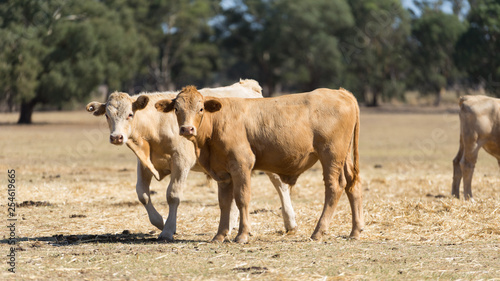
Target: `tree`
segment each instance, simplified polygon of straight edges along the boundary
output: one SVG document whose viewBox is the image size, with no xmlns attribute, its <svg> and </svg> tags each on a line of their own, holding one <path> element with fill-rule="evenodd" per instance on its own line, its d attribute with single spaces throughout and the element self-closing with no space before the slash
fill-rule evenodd
<svg viewBox="0 0 500 281">
<path fill-rule="evenodd" d="M 263 84 L 266 95 L 270 95 L 276 90 L 283 88 L 295 90 L 310 90 L 320 86 L 329 87 L 338 86 L 338 76 L 342 74 L 341 54 L 338 46 L 340 34 L 354 23 L 347 3 L 343 0 L 322 0 L 304 1 L 278 0 L 276 1 L 243 1 L 224 11 L 224 19 L 218 26 L 218 33 L 227 52 L 231 71 L 236 69 L 242 73 L 257 76 L 259 81 Z"/>
<path fill-rule="evenodd" d="M 147 54 L 147 47 L 143 45 L 143 37 L 137 33 L 132 23 L 120 17 L 116 12 L 97 1 L 57 0 L 22 0 L 0 4 L 0 16 L 3 20 L 0 25 L 0 32 L 6 40 L 2 40 L 0 55 L 5 63 L 0 66 L 2 85 L 1 98 L 21 103 L 20 117 L 17 123 L 31 123 L 34 106 L 40 103 L 60 104 L 71 99 L 81 100 L 88 95 L 100 84 L 104 83 L 113 89 L 118 89 L 135 75 L 141 67 L 140 63 Z"/>
<path fill-rule="evenodd" d="M 343 83 L 350 90 L 361 95 L 360 99 L 370 106 L 378 106 L 380 98 L 388 99 L 394 97 L 402 97 L 405 89 L 406 70 L 408 66 L 406 49 L 407 45 L 407 38 L 410 32 L 410 21 L 408 11 L 404 10 L 399 0 L 354 0 L 349 2 L 355 21 L 355 26 L 344 36 L 340 45 L 344 60 L 347 65 L 347 73 Z"/>
<path fill-rule="evenodd" d="M 241 78 L 250 78 L 257 79 L 264 89 L 264 95 L 270 95 L 276 78 L 272 70 L 279 62 L 275 56 L 270 56 L 268 47 L 261 44 L 263 40 L 265 27 L 275 11 L 273 2 L 255 1 L 246 1 L 240 0 L 225 6 L 214 25 L 217 42 L 221 47 L 221 54 L 223 69 L 221 69 L 221 79 L 230 81 Z M 266 34 L 272 34 L 275 30 L 268 29 Z"/>
<path fill-rule="evenodd" d="M 424 9 L 421 17 L 414 19 L 412 25 L 412 56 L 411 60 L 413 65 L 410 76 L 411 86 L 424 94 L 433 94 L 436 96 L 435 103 L 436 106 L 440 104 L 442 91 L 445 87 L 458 79 L 460 74 L 455 65 L 453 59 L 455 44 L 465 30 L 465 25 L 460 21 L 456 15 L 448 14 L 438 10 Z"/>
<path fill-rule="evenodd" d="M 137 24 L 141 34 L 146 36 L 148 44 L 156 50 L 156 56 L 147 62 L 149 72 L 136 79 L 136 83 L 149 90 L 173 90 L 185 84 L 205 84 L 211 81 L 212 73 L 218 68 L 218 49 L 213 40 L 213 30 L 209 23 L 217 13 L 219 1 L 213 0 L 160 0 L 156 1 L 142 0 L 105 0 L 113 6 L 127 6 L 134 10 L 132 16 Z"/>
<path fill-rule="evenodd" d="M 273 17 L 269 24 L 279 28 L 278 35 L 274 42 L 278 47 L 275 54 L 283 56 L 281 68 L 282 77 L 290 84 L 303 91 L 309 91 L 319 87 L 339 87 L 343 68 L 342 55 L 339 48 L 340 36 L 355 24 L 349 6 L 346 1 L 319 0 L 309 1 L 300 1 L 286 0 L 279 2 L 277 8 L 279 17 Z"/>
<path fill-rule="evenodd" d="M 464 11 L 467 6 L 467 0 L 448 0 L 448 1 L 452 6 L 452 8 L 453 14 L 459 17 L 462 16 Z"/>
<path fill-rule="evenodd" d="M 477 0 L 471 9 L 467 18 L 469 24 L 467 30 L 460 38 L 457 43 L 455 56 L 455 60 L 459 68 L 467 72 L 472 83 L 476 84 L 480 83 L 484 85 L 486 90 L 500 97 L 500 58 L 498 54 L 500 47 L 500 2 L 492 0 Z"/>
</svg>

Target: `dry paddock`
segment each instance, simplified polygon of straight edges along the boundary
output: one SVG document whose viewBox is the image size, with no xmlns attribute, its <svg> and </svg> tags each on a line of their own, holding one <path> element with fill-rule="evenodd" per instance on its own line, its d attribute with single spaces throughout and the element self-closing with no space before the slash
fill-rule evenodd
<svg viewBox="0 0 500 281">
<path fill-rule="evenodd" d="M 481 152 L 473 181 L 474 203 L 450 198 L 452 170 L 451 162 L 458 148 L 458 116 L 446 110 L 428 112 L 398 113 L 362 109 L 360 147 L 366 227 L 359 241 L 347 240 L 351 225 L 347 196 L 342 197 L 328 233 L 320 243 L 309 239 L 323 206 L 323 187 L 320 167 L 316 166 L 301 176 L 291 195 L 300 229 L 293 235 L 285 235 L 278 196 L 266 176 L 256 173 L 252 180 L 251 218 L 253 235 L 248 244 L 242 245 L 232 243 L 214 244 L 209 242 L 217 229 L 219 212 L 215 187 L 208 186 L 204 175 L 191 173 L 180 207 L 176 243 L 159 243 L 155 239 L 160 232 L 149 223 L 145 209 L 137 200 L 135 190 L 135 157 L 127 147 L 116 147 L 108 143 L 108 131 L 103 118 L 96 118 L 84 112 L 56 113 L 34 113 L 35 126 L 15 126 L 16 115 L 0 114 L 0 177 L 2 185 L 2 221 L 7 224 L 8 214 L 7 177 L 9 169 L 16 169 L 16 219 L 15 274 L 9 273 L 8 256 L 10 249 L 8 228 L 2 226 L 0 246 L 1 268 L 0 279 L 25 280 L 147 280 L 151 278 L 163 280 L 227 280 L 244 279 L 273 280 L 384 280 L 391 279 L 418 280 L 427 279 L 500 280 L 500 182 L 498 165 L 491 156 Z M 165 218 L 168 212 L 165 197 L 167 180 L 152 185 L 154 203 Z"/>
</svg>

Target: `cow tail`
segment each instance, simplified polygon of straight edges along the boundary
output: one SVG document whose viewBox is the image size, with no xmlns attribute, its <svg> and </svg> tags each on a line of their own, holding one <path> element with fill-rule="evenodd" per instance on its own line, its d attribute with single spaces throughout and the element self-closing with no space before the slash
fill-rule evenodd
<svg viewBox="0 0 500 281">
<path fill-rule="evenodd" d="M 353 140 L 353 183 L 351 186 L 352 189 L 360 179 L 359 176 L 360 171 L 359 170 L 359 150 L 358 152 L 359 141 L 360 121 L 359 108 L 360 107 L 356 106 L 357 111 L 356 120 L 356 124 L 354 129 Z"/>
</svg>

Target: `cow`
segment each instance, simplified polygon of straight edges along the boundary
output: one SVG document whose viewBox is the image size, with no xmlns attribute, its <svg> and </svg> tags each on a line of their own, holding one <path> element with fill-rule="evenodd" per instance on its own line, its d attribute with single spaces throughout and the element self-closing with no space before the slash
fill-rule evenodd
<svg viewBox="0 0 500 281">
<path fill-rule="evenodd" d="M 285 184 L 293 186 L 300 175 L 319 160 L 322 164 L 325 187 L 325 200 L 322 214 L 310 239 L 320 240 L 326 231 L 343 189 L 346 191 L 352 211 L 352 230 L 350 236 L 358 240 L 364 225 L 362 202 L 362 191 L 359 182 L 359 156 L 358 149 L 359 127 L 359 108 L 355 97 L 347 90 L 318 89 L 311 92 L 263 99 L 249 99 L 205 97 L 193 86 L 187 86 L 182 89 L 175 99 L 165 99 L 155 104 L 158 111 L 167 112 L 175 111 L 178 121 L 180 134 L 194 143 L 198 160 L 210 176 L 218 182 L 218 192 L 220 212 L 220 221 L 218 230 L 212 241 L 223 242 L 229 234 L 230 210 L 231 201 L 234 197 L 240 213 L 239 230 L 234 242 L 247 244 L 250 231 L 249 213 L 250 191 L 250 176 L 252 170 L 260 170 L 277 174 Z M 351 161 L 351 150 L 354 156 Z"/>
<path fill-rule="evenodd" d="M 484 148 L 486 152 L 495 157 L 500 165 L 500 99 L 477 95 L 478 96 L 464 96 L 459 99 L 460 136 L 459 149 L 457 154 L 453 161 L 453 171 L 452 196 L 460 199 L 460 183 L 463 177 L 464 200 L 468 200 L 472 199 L 471 183 L 475 166 L 480 148 Z"/>
<path fill-rule="evenodd" d="M 110 129 L 110 143 L 117 145 L 125 144 L 137 155 L 137 177 L 136 190 L 139 201 L 145 206 L 150 222 L 162 231 L 158 238 L 162 240 L 173 241 L 173 236 L 176 231 L 176 223 L 177 211 L 189 171 L 203 172 L 202 167 L 196 163 L 196 158 L 193 144 L 179 135 L 177 122 L 175 114 L 166 115 L 158 112 L 154 107 L 156 101 L 167 98 L 174 98 L 177 93 L 173 92 L 154 93 L 131 96 L 125 93 L 116 92 L 110 95 L 106 103 L 92 102 L 87 105 L 86 109 L 94 115 L 99 116 L 105 115 Z M 204 94 L 215 96 L 235 96 L 249 98 L 262 98 L 261 89 L 258 83 L 254 80 L 247 79 L 226 87 L 199 90 Z M 291 203 L 289 186 L 283 183 L 276 174 L 266 173 L 277 190 L 282 203 L 282 213 L 286 231 L 291 232 L 297 228 L 294 211 Z M 166 222 L 152 204 L 150 193 L 150 184 L 153 176 L 159 181 L 170 174 L 170 181 L 167 191 L 167 201 L 170 208 Z M 236 225 L 238 212 L 234 204 L 232 216 L 232 225 Z"/>
</svg>

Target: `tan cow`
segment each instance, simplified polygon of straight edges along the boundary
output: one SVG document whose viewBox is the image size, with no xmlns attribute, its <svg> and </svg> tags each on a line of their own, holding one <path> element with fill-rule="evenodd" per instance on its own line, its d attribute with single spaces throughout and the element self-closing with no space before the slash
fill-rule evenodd
<svg viewBox="0 0 500 281">
<path fill-rule="evenodd" d="M 175 114 L 166 114 L 160 113 L 153 107 L 156 101 L 167 98 L 174 98 L 177 93 L 153 93 L 145 95 L 130 96 L 125 93 L 112 93 L 106 103 L 92 102 L 87 105 L 87 110 L 97 116 L 106 116 L 110 131 L 110 143 L 117 145 L 126 144 L 136 155 L 138 160 L 136 192 L 140 201 L 146 208 L 150 222 L 162 231 L 158 238 L 172 241 L 176 228 L 176 221 L 177 211 L 188 174 L 190 170 L 202 172 L 202 168 L 196 164 L 196 158 L 193 144 L 179 135 L 179 130 Z M 243 80 L 230 86 L 212 89 L 202 89 L 201 93 L 216 96 L 232 96 L 261 98 L 261 88 L 255 80 Z M 169 205 L 169 212 L 166 223 L 153 205 L 150 195 L 150 185 L 153 175 L 157 180 L 161 180 L 168 175 L 171 176 L 167 191 L 167 201 Z M 282 212 L 286 230 L 290 231 L 296 228 L 295 215 L 290 199 L 289 186 L 281 182 L 278 176 L 267 173 L 278 192 L 282 203 Z M 233 219 L 233 226 L 237 221 L 238 210 L 234 206 Z"/>
<path fill-rule="evenodd" d="M 467 200 L 472 199 L 471 183 L 475 166 L 480 148 L 484 148 L 484 150 L 496 158 L 500 166 L 500 99 L 493 98 L 485 96 L 465 96 L 460 98 L 459 103 L 460 109 L 459 113 L 460 121 L 460 144 L 458 152 L 453 161 L 454 173 L 452 187 L 452 195 L 458 199 L 460 196 L 460 183 L 463 177 L 464 198 Z"/>
<path fill-rule="evenodd" d="M 167 112 L 175 110 L 182 135 L 195 143 L 198 160 L 205 169 L 218 183 L 219 204 L 221 211 L 219 229 L 212 241 L 223 241 L 229 232 L 230 210 L 231 200 L 235 198 L 240 214 L 239 232 L 234 241 L 241 243 L 247 243 L 250 230 L 249 214 L 250 188 L 250 173 L 255 169 L 278 174 L 282 181 L 293 186 L 300 175 L 319 160 L 322 164 L 325 187 L 325 202 L 322 214 L 311 238 L 318 241 L 326 231 L 344 187 L 352 209 L 352 226 L 351 237 L 358 239 L 364 225 L 362 209 L 362 192 L 358 183 L 359 173 L 358 138 L 359 134 L 359 109 L 355 97 L 349 92 L 343 89 L 338 90 L 320 89 L 307 93 L 290 95 L 273 98 L 255 99 L 222 98 L 204 97 L 192 85 L 184 88 L 174 100 L 164 100 L 156 103 L 156 108 L 160 111 Z M 353 152 L 354 164 L 351 159 L 351 146 Z"/>
</svg>

